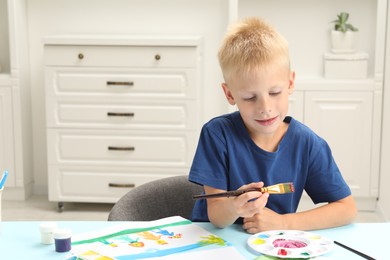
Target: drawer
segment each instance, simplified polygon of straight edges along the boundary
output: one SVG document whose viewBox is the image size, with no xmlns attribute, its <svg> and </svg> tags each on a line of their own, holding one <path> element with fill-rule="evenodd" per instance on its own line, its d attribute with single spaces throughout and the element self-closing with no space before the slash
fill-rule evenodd
<svg viewBox="0 0 390 260">
<path fill-rule="evenodd" d="M 87 68 L 78 69 L 76 68 L 46 68 L 46 82 L 47 94 L 50 98 L 59 95 L 75 95 L 73 94 L 92 96 L 104 96 L 108 95 L 119 96 L 131 96 L 138 97 L 142 96 L 149 97 L 160 97 L 195 98 L 197 91 L 197 80 L 196 70 L 190 69 L 167 70 L 161 69 L 153 71 L 149 70 L 135 69 L 130 70 L 106 68 L 95 69 Z"/>
<path fill-rule="evenodd" d="M 52 127 L 107 128 L 116 129 L 120 128 L 135 129 L 196 129 L 197 117 L 196 102 L 192 101 L 171 103 L 162 101 L 158 102 L 144 102 L 140 101 L 124 102 L 114 105 L 111 102 L 103 103 L 92 102 L 86 98 L 84 102 L 56 101 L 51 99 L 47 108 L 47 126 Z"/>
<path fill-rule="evenodd" d="M 99 202 L 114 203 L 131 189 L 151 181 L 167 177 L 178 175 L 184 175 L 189 171 L 185 169 L 179 170 L 175 170 L 164 173 L 158 173 L 162 170 L 142 169 L 133 169 L 101 168 L 65 167 L 49 166 L 49 187 L 53 187 L 49 191 L 49 201 L 76 201 Z"/>
<path fill-rule="evenodd" d="M 98 46 L 88 45 L 80 46 L 50 45 L 45 45 L 44 52 L 45 52 L 44 63 L 47 66 L 99 66 L 122 67 L 147 67 L 151 68 L 174 67 L 184 67 L 191 68 L 198 66 L 198 55 L 196 46 Z"/>
<path fill-rule="evenodd" d="M 194 153 L 196 140 L 195 131 L 158 131 L 107 131 L 72 129 L 66 130 L 48 129 L 48 160 L 49 164 L 81 163 L 87 165 L 120 165 L 167 166 L 186 167 L 190 165 Z"/>
</svg>

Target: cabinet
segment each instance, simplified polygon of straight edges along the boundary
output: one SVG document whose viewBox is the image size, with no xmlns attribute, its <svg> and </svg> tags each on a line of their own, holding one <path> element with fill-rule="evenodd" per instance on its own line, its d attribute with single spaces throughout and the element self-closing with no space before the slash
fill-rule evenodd
<svg viewBox="0 0 390 260">
<path fill-rule="evenodd" d="M 305 107 L 310 107 L 304 112 L 305 123 L 328 142 L 332 149 L 333 154 L 338 165 L 346 181 L 349 185 L 354 195 L 360 197 L 370 194 L 371 172 L 370 168 L 372 144 L 373 108 L 373 94 L 370 92 L 348 92 L 344 91 L 336 92 L 325 91 L 313 92 L 308 91 L 305 95 Z"/>
<path fill-rule="evenodd" d="M 199 95 L 201 44 L 201 39 L 197 37 L 175 38 L 152 38 L 100 36 L 87 37 L 67 36 L 45 37 L 44 52 L 48 166 L 49 200 L 60 202 L 60 208 L 63 201 L 108 202 L 115 202 L 131 188 L 156 179 L 169 176 L 188 173 L 196 146 L 200 122 L 199 118 L 201 107 Z"/>
<path fill-rule="evenodd" d="M 23 200 L 32 194 L 32 165 L 31 158 L 32 154 L 31 145 L 31 107 L 29 87 L 29 63 L 27 49 L 27 43 L 26 1 L 14 1 L 0 0 L 0 66 L 2 67 L 0 75 L 0 174 L 6 168 L 9 172 L 9 176 L 5 185 L 6 188 L 3 193 L 2 198 L 6 200 Z"/>
<path fill-rule="evenodd" d="M 343 81 L 338 81 L 331 82 L 332 86 L 325 88 L 320 83 L 311 81 L 302 81 L 298 80 L 297 83 L 300 87 L 290 98 L 290 114 L 314 130 L 317 134 L 325 139 L 331 147 L 333 155 L 346 181 L 350 187 L 354 196 L 357 200 L 358 206 L 360 210 L 374 210 L 377 196 L 378 196 L 379 175 L 376 168 L 379 164 L 378 154 L 376 152 L 379 146 L 377 138 L 380 134 L 381 123 L 377 116 L 380 112 L 380 97 L 382 96 L 375 91 L 375 83 L 369 80 L 361 82 Z M 304 204 L 307 204 L 308 198 L 304 197 Z M 296 94 L 297 98 L 293 98 Z"/>
</svg>

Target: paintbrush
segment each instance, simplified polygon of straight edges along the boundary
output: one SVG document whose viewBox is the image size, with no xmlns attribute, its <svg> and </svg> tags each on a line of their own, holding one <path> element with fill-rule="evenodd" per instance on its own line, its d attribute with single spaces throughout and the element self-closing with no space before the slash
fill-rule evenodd
<svg viewBox="0 0 390 260">
<path fill-rule="evenodd" d="M 250 192 L 256 191 L 264 193 L 275 194 L 282 194 L 294 192 L 294 187 L 292 182 L 288 183 L 282 183 L 260 188 L 253 188 L 230 191 L 212 194 L 207 194 L 195 195 L 194 194 L 193 199 L 204 199 L 211 198 L 228 197 L 239 196 L 245 193 Z"/>
<path fill-rule="evenodd" d="M 376 259 L 363 253 L 354 249 L 343 244 L 337 241 L 334 241 L 335 244 L 340 246 L 360 256 L 363 258 L 371 260 L 375 260 Z"/>
</svg>

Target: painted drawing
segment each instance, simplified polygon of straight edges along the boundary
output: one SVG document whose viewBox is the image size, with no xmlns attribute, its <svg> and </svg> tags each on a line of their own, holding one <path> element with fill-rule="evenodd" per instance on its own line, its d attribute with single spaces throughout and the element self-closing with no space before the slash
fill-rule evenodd
<svg viewBox="0 0 390 260">
<path fill-rule="evenodd" d="M 72 242 L 72 255 L 67 259 L 83 259 L 88 260 L 97 259 L 102 260 L 117 259 L 115 260 L 161 257 L 192 251 L 212 249 L 218 247 L 229 247 L 231 245 L 221 238 L 212 234 L 204 229 L 181 217 L 171 217 L 156 221 L 146 222 L 127 222 L 127 224 L 112 227 L 106 230 L 75 236 Z"/>
</svg>

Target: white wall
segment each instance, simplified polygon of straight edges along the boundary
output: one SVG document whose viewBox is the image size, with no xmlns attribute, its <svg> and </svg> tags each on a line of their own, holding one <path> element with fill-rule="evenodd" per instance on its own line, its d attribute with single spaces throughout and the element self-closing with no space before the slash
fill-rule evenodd
<svg viewBox="0 0 390 260">
<path fill-rule="evenodd" d="M 163 0 L 97 0 L 91 1 L 69 0 L 29 0 L 28 5 L 28 25 L 30 49 L 32 109 L 33 119 L 34 175 L 35 185 L 34 194 L 47 193 L 46 144 L 43 63 L 43 46 L 42 37 L 49 35 L 64 34 L 164 34 L 199 35 L 204 37 L 204 55 L 203 86 L 204 108 L 203 121 L 227 111 L 227 106 L 220 88 L 221 77 L 216 56 L 220 41 L 225 31 L 228 17 L 227 0 Z"/>
<path fill-rule="evenodd" d="M 377 1 L 369 0 L 353 0 L 353 5 L 351 4 L 352 0 L 295 0 L 291 1 L 281 0 L 239 0 L 238 17 L 257 16 L 261 16 L 275 26 L 278 30 L 288 41 L 291 55 L 292 67 L 296 72 L 297 77 L 323 77 L 323 53 L 330 50 L 330 39 L 329 34 L 334 25 L 331 21 L 337 19 L 337 14 L 343 11 L 349 12 L 350 16 L 348 21 L 360 30 L 357 34 L 356 47 L 357 50 L 366 52 L 370 55 L 368 70 L 369 78 L 374 75 L 375 40 L 376 36 Z"/>
</svg>

